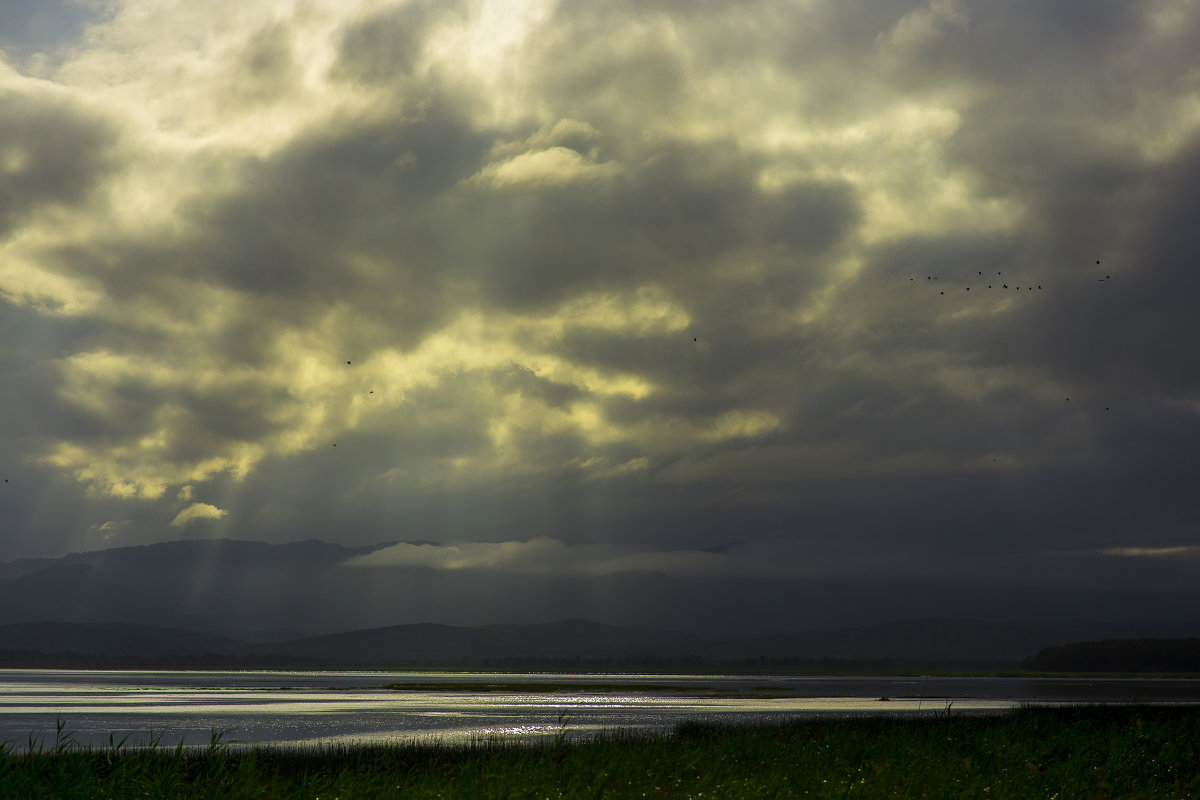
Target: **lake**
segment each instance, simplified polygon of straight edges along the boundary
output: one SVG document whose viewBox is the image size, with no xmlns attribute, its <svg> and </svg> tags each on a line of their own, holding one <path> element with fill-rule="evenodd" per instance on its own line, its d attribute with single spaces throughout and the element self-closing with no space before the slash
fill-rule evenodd
<svg viewBox="0 0 1200 800">
<path fill-rule="evenodd" d="M 270 671 L 0 670 L 0 739 L 20 752 L 28 748 L 31 734 L 53 747 L 59 719 L 81 745 L 103 746 L 128 734 L 127 746 L 141 746 L 155 738 L 163 746 L 208 744 L 213 730 L 228 731 L 223 742 L 300 746 L 412 740 L 466 742 L 488 737 L 523 739 L 550 737 L 585 738 L 606 730 L 656 731 L 690 719 L 727 723 L 751 723 L 800 717 L 899 714 L 996 713 L 1023 703 L 1049 704 L 1135 702 L 1200 704 L 1200 679 L 1090 678 L 1026 678 L 818 677 L 814 676 L 500 673 L 462 672 Z"/>
</svg>

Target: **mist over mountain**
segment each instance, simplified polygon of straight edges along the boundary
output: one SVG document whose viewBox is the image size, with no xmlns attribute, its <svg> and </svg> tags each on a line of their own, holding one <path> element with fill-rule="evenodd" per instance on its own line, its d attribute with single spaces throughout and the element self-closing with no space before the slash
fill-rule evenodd
<svg viewBox="0 0 1200 800">
<path fill-rule="evenodd" d="M 1185 623 L 1200 622 L 1200 605 L 1194 593 L 1165 589 L 1157 594 L 1124 590 L 1118 585 L 1093 591 L 1070 584 L 997 587 L 950 580 L 812 581 L 672 576 L 649 570 L 600 575 L 515 574 L 496 570 L 379 565 L 357 566 L 363 556 L 386 551 L 392 544 L 352 547 L 314 540 L 282 544 L 235 540 L 193 540 L 75 553 L 55 559 L 21 560 L 0 564 L 0 625 L 44 621 L 125 623 L 191 629 L 252 640 L 271 641 L 406 624 L 429 623 L 457 626 L 542 623 L 575 618 L 621 626 L 682 631 L 699 635 L 743 638 L 943 617 L 949 608 L 962 618 L 1124 621 L 1135 628 L 1143 619 Z"/>
<path fill-rule="evenodd" d="M 313 540 L 276 545 L 250 541 L 190 540 L 69 554 L 59 559 L 20 560 L 0 565 L 0 624 L 49 620 L 73 622 L 111 622 L 182 627 L 268 638 L 340 629 L 372 617 L 368 606 L 360 616 L 352 613 L 354 603 L 366 603 L 361 588 L 336 566 L 350 557 L 371 552 L 373 547 L 350 547 Z"/>
<path fill-rule="evenodd" d="M 987 589 L 959 584 L 753 581 L 696 581 L 649 571 L 593 576 L 514 575 L 488 570 L 353 565 L 356 560 L 394 545 L 351 547 L 315 540 L 281 544 L 227 540 L 194 540 L 69 554 L 61 558 L 22 560 L 0 564 L 0 650 L 156 657 L 198 654 L 345 660 L 365 663 L 454 661 L 463 659 L 688 657 L 731 660 L 752 657 L 1020 661 L 1042 648 L 1093 639 L 1182 636 L 1200 634 L 1199 604 L 1175 592 L 1149 598 L 1114 589 L 1101 595 L 1074 592 L 1070 586 L 1025 591 L 1003 619 L 987 613 L 996 602 Z"/>
</svg>

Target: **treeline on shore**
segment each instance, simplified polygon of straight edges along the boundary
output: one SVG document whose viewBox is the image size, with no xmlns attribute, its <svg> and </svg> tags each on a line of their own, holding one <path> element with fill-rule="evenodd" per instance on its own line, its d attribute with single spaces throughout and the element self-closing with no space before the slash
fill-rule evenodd
<svg viewBox="0 0 1200 800">
<path fill-rule="evenodd" d="M 1061 646 L 1045 648 L 1027 660 L 1023 666 L 1031 670 L 1041 671 L 1167 673 L 1183 673 L 1200 672 L 1200 638 L 1163 638 L 1159 639 L 1119 639 L 1074 643 Z"/>
</svg>

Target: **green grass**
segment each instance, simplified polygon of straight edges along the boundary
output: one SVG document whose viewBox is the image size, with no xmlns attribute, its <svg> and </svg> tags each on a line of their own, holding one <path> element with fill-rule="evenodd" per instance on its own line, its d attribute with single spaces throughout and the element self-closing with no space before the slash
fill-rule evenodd
<svg viewBox="0 0 1200 800">
<path fill-rule="evenodd" d="M 327 748 L 319 751 L 270 748 L 236 751 L 223 746 L 218 738 L 201 753 L 176 750 L 132 751 L 118 747 L 87 751 L 59 743 L 28 755 L 5 754 L 0 760 L 0 797 L 7 798 L 377 798 L 850 798 L 1183 798 L 1200 796 L 1200 709 L 1184 707 L 1112 706 L 1022 710 L 991 717 L 955 716 L 805 720 L 781 725 L 726 727 L 685 724 L 669 735 L 639 736 L 615 734 L 583 745 L 558 741 L 518 746 L 491 741 L 468 747 L 421 744 Z"/>
</svg>

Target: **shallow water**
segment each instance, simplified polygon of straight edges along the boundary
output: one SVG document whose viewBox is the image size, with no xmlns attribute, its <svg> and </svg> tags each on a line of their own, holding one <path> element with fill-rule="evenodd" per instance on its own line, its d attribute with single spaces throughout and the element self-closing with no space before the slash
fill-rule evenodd
<svg viewBox="0 0 1200 800">
<path fill-rule="evenodd" d="M 161 746 L 208 745 L 214 731 L 227 731 L 222 741 L 249 744 L 301 745 L 421 740 L 455 742 L 490 737 L 525 739 L 548 737 L 584 738 L 604 730 L 661 731 L 687 719 L 740 724 L 800 717 L 899 714 L 996 713 L 1022 703 L 1141 702 L 1200 703 L 1200 679 L 1056 679 L 819 677 L 733 675 L 719 676 L 357 671 L 313 672 L 0 670 L 0 739 L 18 751 L 29 748 L 31 734 L 45 747 L 54 746 L 58 720 L 80 745 L 106 746 L 128 734 L 127 746 L 140 746 L 156 739 Z M 453 684 L 498 684 L 492 691 L 456 691 Z M 405 683 L 414 688 L 397 691 L 385 686 Z"/>
</svg>

